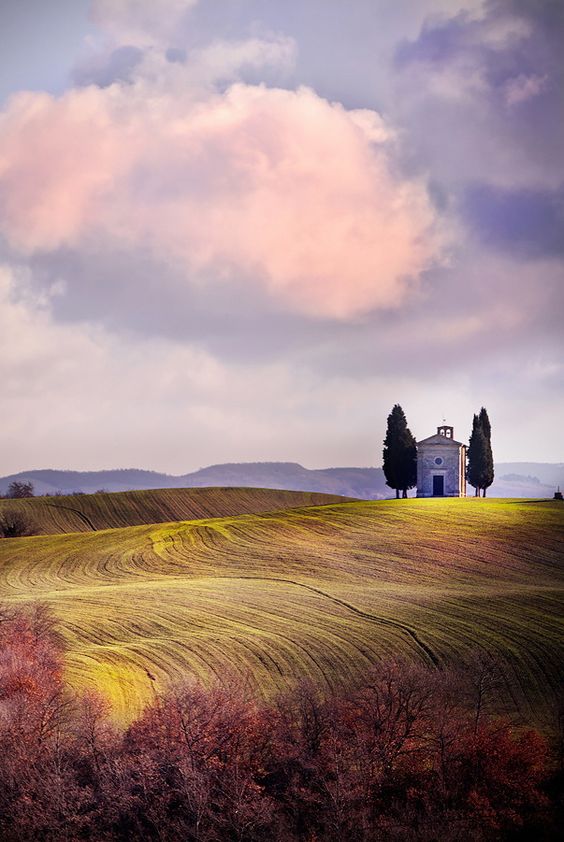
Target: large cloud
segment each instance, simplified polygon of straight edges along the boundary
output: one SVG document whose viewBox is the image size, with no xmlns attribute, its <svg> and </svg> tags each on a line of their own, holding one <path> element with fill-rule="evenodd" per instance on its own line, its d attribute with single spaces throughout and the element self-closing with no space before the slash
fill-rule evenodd
<svg viewBox="0 0 564 842">
<path fill-rule="evenodd" d="M 76 89 L 57 99 L 46 94 L 24 93 L 14 97 L 0 121 L 0 189 L 2 197 L 1 231 L 13 247 L 28 254 L 66 248 L 87 250 L 118 245 L 134 250 L 147 244 L 161 261 L 183 265 L 187 284 L 210 284 L 219 280 L 241 279 L 266 290 L 286 308 L 318 316 L 344 318 L 402 302 L 410 286 L 437 256 L 437 239 L 433 233 L 434 215 L 423 183 L 403 180 L 394 170 L 393 141 L 381 118 L 372 111 L 347 111 L 306 89 L 289 91 L 237 84 L 201 99 L 185 88 L 183 67 L 162 64 L 166 77 L 141 78 L 136 84 Z"/>
</svg>

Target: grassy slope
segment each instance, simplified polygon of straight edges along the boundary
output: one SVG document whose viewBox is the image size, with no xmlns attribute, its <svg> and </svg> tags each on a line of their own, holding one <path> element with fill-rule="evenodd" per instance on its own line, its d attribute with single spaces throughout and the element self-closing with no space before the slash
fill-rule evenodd
<svg viewBox="0 0 564 842">
<path fill-rule="evenodd" d="M 45 600 L 55 607 L 69 642 L 68 671 L 74 685 L 96 685 L 112 697 L 119 717 L 129 719 L 166 681 L 187 672 L 203 677 L 248 670 L 257 689 L 264 694 L 287 686 L 298 676 L 308 675 L 328 687 L 353 680 L 376 659 L 401 654 L 430 663 L 463 659 L 476 646 L 498 655 L 504 666 L 506 682 L 499 707 L 541 720 L 563 676 L 562 633 L 564 506 L 553 503 L 469 500 L 361 502 L 207 520 L 116 529 L 98 533 L 43 536 L 0 542 L 0 595 L 14 601 Z"/>
<path fill-rule="evenodd" d="M 33 522 L 36 534 L 49 534 L 90 531 L 139 525 L 271 511 L 275 509 L 340 502 L 348 498 L 319 493 L 287 491 L 257 488 L 204 488 L 141 490 L 127 492 L 33 498 L 20 500 L 0 499 L 0 510 L 17 508 L 27 512 Z"/>
</svg>

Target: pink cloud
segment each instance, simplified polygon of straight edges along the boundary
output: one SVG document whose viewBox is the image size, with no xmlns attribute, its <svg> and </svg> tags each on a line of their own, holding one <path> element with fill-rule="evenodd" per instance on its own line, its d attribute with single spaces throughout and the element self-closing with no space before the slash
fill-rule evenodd
<svg viewBox="0 0 564 842">
<path fill-rule="evenodd" d="M 150 246 L 159 259 L 183 265 L 187 282 L 209 283 L 232 276 L 266 290 L 283 308 L 321 317 L 350 318 L 376 308 L 400 305 L 421 272 L 437 258 L 439 248 L 432 208 L 424 184 L 400 179 L 394 169 L 394 141 L 377 113 L 348 111 L 321 98 L 309 89 L 290 91 L 238 84 L 195 101 L 180 83 L 162 86 L 154 82 L 74 90 L 57 99 L 45 94 L 23 93 L 13 99 L 0 119 L 0 190 L 3 197 L 0 230 L 21 253 L 52 250 L 62 246 L 78 249 L 118 242 L 121 247 Z"/>
</svg>

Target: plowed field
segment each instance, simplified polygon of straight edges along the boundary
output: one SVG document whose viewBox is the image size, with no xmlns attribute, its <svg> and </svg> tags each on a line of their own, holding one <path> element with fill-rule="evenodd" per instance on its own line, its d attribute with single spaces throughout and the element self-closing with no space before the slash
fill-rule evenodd
<svg viewBox="0 0 564 842">
<path fill-rule="evenodd" d="M 501 711 L 541 722 L 563 680 L 564 506 L 555 502 L 465 500 L 354 502 L 70 534 L 49 535 L 0 541 L 0 599 L 7 602 L 43 601 L 54 607 L 68 642 L 68 678 L 75 686 L 94 686 L 111 697 L 118 718 L 127 722 L 169 681 L 190 673 L 205 680 L 232 672 L 244 674 L 257 692 L 266 696 L 306 675 L 326 688 L 355 682 L 375 660 L 400 654 L 435 666 L 462 661 L 477 649 L 496 655 L 505 675 L 498 702 Z"/>
</svg>

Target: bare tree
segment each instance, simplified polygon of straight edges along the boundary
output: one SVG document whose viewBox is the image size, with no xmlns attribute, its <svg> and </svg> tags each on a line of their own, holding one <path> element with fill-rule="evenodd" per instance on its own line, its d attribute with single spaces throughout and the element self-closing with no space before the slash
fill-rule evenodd
<svg viewBox="0 0 564 842">
<path fill-rule="evenodd" d="M 29 498 L 34 496 L 34 486 L 32 482 L 24 480 L 20 481 L 15 480 L 10 483 L 6 496 L 12 499 Z"/>
</svg>

